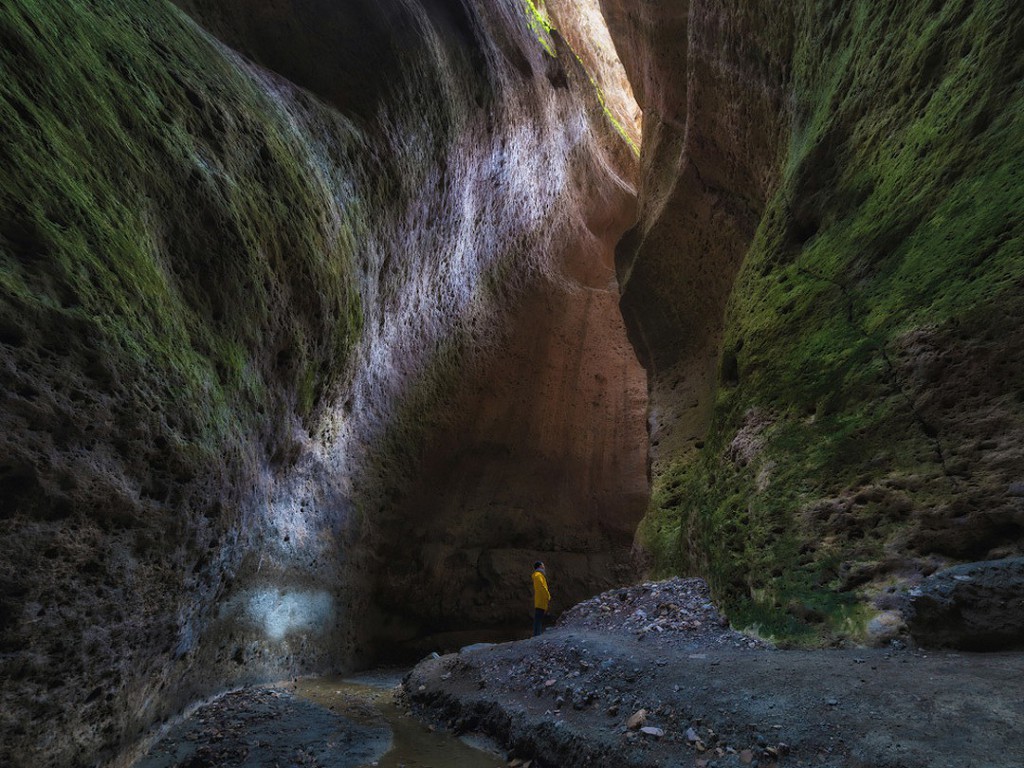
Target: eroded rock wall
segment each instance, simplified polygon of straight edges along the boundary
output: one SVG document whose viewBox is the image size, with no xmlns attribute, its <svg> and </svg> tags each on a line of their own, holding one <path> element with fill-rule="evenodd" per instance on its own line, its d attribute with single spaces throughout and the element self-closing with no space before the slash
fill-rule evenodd
<svg viewBox="0 0 1024 768">
<path fill-rule="evenodd" d="M 632 222 L 633 205 L 623 205 L 618 192 L 611 199 L 592 198 L 581 207 L 585 217 L 571 224 L 576 233 L 562 244 L 552 243 L 559 272 L 526 288 L 521 300 L 502 322 L 508 333 L 461 381 L 449 418 L 428 440 L 420 473 L 406 499 L 394 509 L 394 534 L 381 544 L 383 574 L 376 603 L 392 616 L 381 638 L 391 645 L 399 642 L 424 652 L 479 637 L 480 629 L 493 629 L 498 637 L 523 636 L 532 599 L 528 572 L 536 558 L 546 561 L 553 597 L 552 612 L 557 613 L 592 595 L 595 584 L 622 584 L 633 574 L 630 552 L 637 524 L 647 507 L 646 383 L 617 311 L 618 292 L 613 263 L 615 238 Z"/>
<path fill-rule="evenodd" d="M 650 375 L 653 502 L 639 537 L 656 570 L 704 573 L 736 619 L 778 636 L 818 643 L 840 637 L 885 639 L 898 629 L 897 592 L 945 564 L 1018 554 L 1024 541 L 1024 502 L 1015 490 L 1024 474 L 1020 289 L 1024 278 L 1021 89 L 1024 12 L 1012 2 L 789 3 L 685 2 L 642 4 L 603 0 L 602 5 L 644 114 L 638 224 L 618 250 L 623 310 L 632 339 Z"/>
<path fill-rule="evenodd" d="M 616 295 L 609 255 L 632 210 L 629 151 L 607 124 L 586 74 L 556 39 L 547 54 L 518 2 L 181 3 L 189 15 L 166 2 L 36 4 L 26 0 L 0 10 L 2 53 L 0 200 L 0 355 L 3 384 L 0 525 L 2 732 L 0 762 L 14 766 L 84 765 L 125 759 L 127 746 L 189 702 L 230 685 L 370 661 L 387 611 L 418 614 L 397 599 L 374 606 L 374 596 L 397 594 L 388 567 L 416 554 L 401 546 L 410 508 L 438 513 L 428 538 L 459 547 L 443 526 L 498 499 L 495 529 L 514 524 L 522 510 L 478 485 L 465 503 L 423 463 L 428 446 L 445 445 L 449 434 L 510 448 L 490 474 L 507 489 L 530 487 L 530 506 L 552 508 L 550 528 L 520 537 L 527 575 L 536 549 L 579 552 L 581 528 L 595 560 L 574 570 L 579 589 L 601 588 L 628 553 L 628 532 L 643 509 L 643 376 L 609 307 Z M 497 406 L 478 388 L 492 382 L 519 397 L 501 417 L 470 419 Z M 568 341 L 532 346 L 557 329 L 592 337 L 583 360 Z M 537 438 L 542 458 L 520 464 L 512 457 Z M 582 473 L 603 474 L 595 496 L 584 498 Z M 540 461 L 551 474 L 550 488 L 526 477 Z M 424 571 L 420 589 L 441 590 L 442 574 Z M 528 611 L 508 603 L 501 621 Z M 467 534 L 468 557 L 482 546 Z"/>
</svg>

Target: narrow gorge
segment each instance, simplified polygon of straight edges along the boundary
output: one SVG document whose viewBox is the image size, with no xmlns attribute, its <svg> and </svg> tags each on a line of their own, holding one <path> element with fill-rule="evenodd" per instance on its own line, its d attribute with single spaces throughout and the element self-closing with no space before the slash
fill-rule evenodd
<svg viewBox="0 0 1024 768">
<path fill-rule="evenodd" d="M 548 564 L 557 615 L 600 593 L 654 578 L 703 577 L 727 621 L 757 642 L 795 648 L 1024 650 L 1024 7 L 1011 0 L 800 0 L 792 3 L 691 0 L 4 0 L 0 15 L 0 764 L 14 766 L 128 766 L 194 704 L 239 687 L 357 670 L 529 635 L 531 564 Z M 602 764 L 573 750 L 535 765 Z M 459 671 L 442 665 L 424 690 Z"/>
</svg>

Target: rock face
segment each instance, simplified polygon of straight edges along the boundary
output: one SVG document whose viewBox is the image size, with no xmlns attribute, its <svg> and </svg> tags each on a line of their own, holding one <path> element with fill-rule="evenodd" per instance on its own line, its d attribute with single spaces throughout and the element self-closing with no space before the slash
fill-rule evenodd
<svg viewBox="0 0 1024 768">
<path fill-rule="evenodd" d="M 910 593 L 910 632 L 922 645 L 959 648 L 969 650 L 1024 649 L 1024 558 L 1018 557 L 986 562 L 965 564 L 942 570 L 932 575 Z"/>
<path fill-rule="evenodd" d="M 117 5 L 7 3 L 0 13 L 0 136 L 0 444 L 0 763 L 13 766 L 84 765 L 128 759 L 128 745 L 191 701 L 228 686 L 370 661 L 387 639 L 402 639 L 432 620 L 507 625 L 530 612 L 525 584 L 536 552 L 566 561 L 562 595 L 596 591 L 614 580 L 628 560 L 632 529 L 646 505 L 643 375 L 616 314 L 612 247 L 633 216 L 632 153 L 607 121 L 587 74 L 556 34 L 534 29 L 519 2 L 181 2 L 181 6 L 132 0 Z M 466 586 L 447 600 L 452 577 Z"/>
<path fill-rule="evenodd" d="M 624 230 L 630 221 L 591 221 L 579 241 L 581 247 L 565 253 L 561 277 L 526 291 L 518 309 L 503 321 L 510 336 L 461 382 L 450 419 L 428 439 L 422 471 L 405 500 L 387 515 L 389 534 L 379 549 L 385 561 L 375 603 L 398 622 L 387 624 L 387 642 L 410 641 L 443 632 L 513 625 L 522 634 L 532 601 L 529 571 L 537 558 L 547 562 L 556 613 L 593 594 L 595 585 L 623 583 L 630 575 L 630 551 L 637 524 L 647 505 L 645 406 L 645 382 L 618 315 L 610 233 Z M 460 633 L 454 644 L 466 642 Z"/>
<path fill-rule="evenodd" d="M 650 377 L 652 505 L 638 538 L 655 571 L 705 574 L 735 622 L 759 624 L 763 633 L 810 642 L 863 636 L 868 620 L 899 590 L 946 564 L 1018 554 L 1024 545 L 1024 505 L 1008 489 L 1024 478 L 1021 293 L 1024 282 L 1024 195 L 1018 158 L 1024 146 L 1020 120 L 1024 11 L 1015 2 L 889 3 L 676 2 L 639 4 L 602 0 L 612 33 L 644 114 L 638 222 L 617 253 L 626 326 Z"/>
</svg>

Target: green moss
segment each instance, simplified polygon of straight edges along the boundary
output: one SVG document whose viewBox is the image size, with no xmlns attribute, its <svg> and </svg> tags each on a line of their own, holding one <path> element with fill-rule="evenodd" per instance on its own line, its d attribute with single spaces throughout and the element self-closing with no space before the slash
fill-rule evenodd
<svg viewBox="0 0 1024 768">
<path fill-rule="evenodd" d="M 530 0 L 524 0 L 527 24 L 549 56 L 557 59 L 558 55 L 551 33 L 557 31 L 544 8 L 542 0 L 539 5 Z M 568 41 L 562 38 L 565 44 L 573 54 L 580 67 L 586 74 L 593 88 L 599 105 L 605 118 L 618 135 L 622 138 L 635 156 L 639 158 L 640 148 L 607 105 L 605 94 L 596 80 L 587 68 L 579 53 L 572 48 Z"/>
<path fill-rule="evenodd" d="M 83 327 L 107 366 L 121 372 L 127 395 L 182 415 L 186 437 L 216 454 L 232 434 L 265 429 L 266 414 L 280 413 L 279 392 L 294 392 L 299 415 L 310 418 L 322 396 L 345 371 L 345 360 L 360 330 L 361 310 L 352 277 L 356 211 L 344 211 L 339 233 L 332 198 L 305 144 L 280 106 L 169 3 L 47 3 L 26 0 L 6 4 L 0 14 L 0 136 L 0 286 L 7 323 L 28 314 L 56 333 Z"/>
<path fill-rule="evenodd" d="M 880 558 L 904 530 L 902 520 L 875 519 L 860 538 L 833 535 L 827 524 L 808 522 L 808 509 L 821 500 L 845 494 L 884 471 L 889 476 L 940 473 L 935 441 L 923 431 L 892 360 L 902 338 L 916 329 L 955 326 L 984 304 L 1022 307 L 1019 292 L 1024 280 L 1024 94 L 1019 87 L 1024 68 L 1019 52 L 1024 10 L 1015 2 L 942 3 L 853 4 L 839 13 L 811 2 L 801 5 L 793 72 L 796 109 L 782 181 L 768 205 L 736 283 L 727 316 L 726 349 L 736 350 L 739 385 L 721 388 L 704 450 L 667 464 L 654 489 L 654 508 L 644 526 L 660 566 L 705 572 L 735 618 L 790 642 L 827 642 L 835 635 L 858 637 L 867 613 L 856 592 L 843 587 L 836 573 L 842 563 Z M 769 416 L 760 452 L 747 466 L 734 464 L 727 448 L 753 408 Z M 913 494 L 915 509 L 943 502 L 941 491 L 928 487 Z M 884 456 L 884 470 L 873 465 Z"/>
<path fill-rule="evenodd" d="M 554 28 L 543 6 L 543 0 L 541 0 L 539 7 L 533 0 L 523 0 L 526 11 L 528 25 L 547 54 L 557 59 L 557 55 L 551 35 Z"/>
<path fill-rule="evenodd" d="M 615 116 L 607 104 L 605 94 L 596 80 L 589 72 L 579 54 L 574 51 L 573 52 L 581 68 L 586 72 L 592 86 L 594 90 L 605 118 L 619 135 L 626 143 L 635 156 L 639 158 L 640 150 L 639 145 L 634 141 L 621 123 Z"/>
</svg>

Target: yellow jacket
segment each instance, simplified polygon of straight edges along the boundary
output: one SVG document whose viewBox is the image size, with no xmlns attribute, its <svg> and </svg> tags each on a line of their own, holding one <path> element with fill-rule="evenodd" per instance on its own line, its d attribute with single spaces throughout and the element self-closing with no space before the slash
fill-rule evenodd
<svg viewBox="0 0 1024 768">
<path fill-rule="evenodd" d="M 538 570 L 533 572 L 532 577 L 534 592 L 534 603 L 536 608 L 547 610 L 551 597 L 544 574 Z"/>
</svg>

